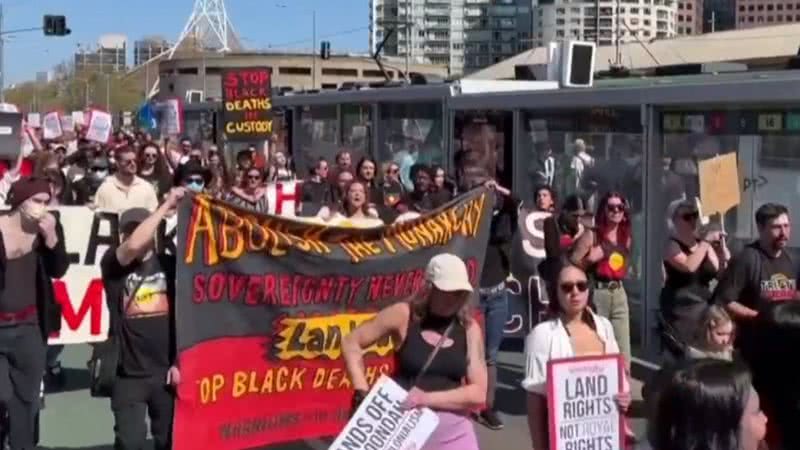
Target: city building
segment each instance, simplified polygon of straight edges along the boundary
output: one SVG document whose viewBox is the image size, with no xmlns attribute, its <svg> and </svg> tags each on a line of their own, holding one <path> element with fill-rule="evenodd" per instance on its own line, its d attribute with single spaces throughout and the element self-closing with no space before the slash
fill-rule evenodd
<svg viewBox="0 0 800 450">
<path fill-rule="evenodd" d="M 703 13 L 704 9 L 703 0 L 678 0 L 677 23 L 677 35 L 694 35 L 703 33 Z"/>
<path fill-rule="evenodd" d="M 114 34 L 108 34 L 100 37 L 96 48 L 79 46 L 78 50 L 74 56 L 74 64 L 76 72 L 92 71 L 109 73 L 125 71 L 127 67 L 126 61 L 127 39 L 124 35 Z"/>
<path fill-rule="evenodd" d="M 602 46 L 615 45 L 618 39 L 621 43 L 638 39 L 643 42 L 674 37 L 677 33 L 676 22 L 678 7 L 676 0 L 649 0 L 601 1 L 533 0 L 533 43 L 535 47 L 545 46 L 548 42 L 568 39 L 593 41 Z"/>
<path fill-rule="evenodd" d="M 767 26 L 787 23 L 800 22 L 800 2 L 793 0 L 736 0 L 736 28 L 749 28 Z"/>
<path fill-rule="evenodd" d="M 703 16 L 704 20 L 703 29 L 705 33 L 712 32 L 731 30 L 736 28 L 736 7 L 737 0 L 704 0 Z M 761 0 L 754 0 L 753 3 L 765 3 Z"/>
<path fill-rule="evenodd" d="M 163 53 L 171 48 L 171 44 L 165 39 L 161 37 L 148 37 L 134 42 L 134 51 L 133 55 L 134 61 L 134 66 L 138 66 Z"/>
<path fill-rule="evenodd" d="M 315 89 L 336 89 L 349 82 L 364 83 L 385 81 L 384 76 L 372 58 L 368 56 L 346 55 L 332 55 L 330 59 L 324 60 L 305 54 L 271 53 L 228 53 L 208 52 L 203 55 L 194 52 L 184 55 L 179 53 L 172 59 L 161 59 L 159 63 L 159 98 L 177 97 L 193 101 L 202 99 L 211 101 L 221 99 L 221 75 L 224 69 L 242 67 L 266 67 L 272 70 L 272 89 L 290 89 L 295 91 Z M 409 72 L 443 78 L 447 76 L 448 68 L 444 65 L 409 63 Z M 399 81 L 404 79 L 405 62 L 403 58 L 383 57 L 382 61 L 392 81 Z M 139 71 L 147 65 L 143 65 L 134 70 Z"/>
<path fill-rule="evenodd" d="M 41 72 L 36 72 L 35 81 L 40 84 L 45 84 L 50 82 L 54 80 L 54 72 L 52 71 L 39 71 Z"/>
<path fill-rule="evenodd" d="M 446 65 L 452 75 L 467 73 L 500 61 L 532 47 L 531 33 L 532 27 L 531 0 L 370 0 L 370 48 L 374 52 L 382 41 L 388 36 L 382 51 L 384 55 L 404 57 L 414 62 Z"/>
</svg>

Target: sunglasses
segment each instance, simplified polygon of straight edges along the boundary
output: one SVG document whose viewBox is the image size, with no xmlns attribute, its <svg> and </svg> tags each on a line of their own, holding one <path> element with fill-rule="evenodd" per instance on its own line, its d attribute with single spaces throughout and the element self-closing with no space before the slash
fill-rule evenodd
<svg viewBox="0 0 800 450">
<path fill-rule="evenodd" d="M 579 281 L 577 282 L 564 282 L 560 284 L 560 288 L 564 294 L 572 293 L 577 287 L 578 292 L 586 292 L 588 289 L 588 281 Z"/>
<path fill-rule="evenodd" d="M 608 204 L 606 208 L 608 212 L 623 212 L 625 209 L 624 205 L 620 204 Z"/>
<path fill-rule="evenodd" d="M 699 213 L 695 212 L 693 213 L 685 213 L 681 215 L 681 218 L 685 221 L 689 222 L 698 220 L 699 218 Z"/>
<path fill-rule="evenodd" d="M 395 168 L 391 168 L 393 169 L 389 169 L 385 172 L 388 174 L 397 174 L 399 171 L 399 169 Z"/>
<path fill-rule="evenodd" d="M 136 161 L 135 158 L 133 159 L 122 159 L 118 160 L 119 164 L 125 166 L 132 166 L 136 165 Z"/>
<path fill-rule="evenodd" d="M 261 181 L 261 176 L 259 175 L 248 175 L 247 178 L 248 180 L 253 181 Z"/>
<path fill-rule="evenodd" d="M 90 170 L 94 172 L 100 172 L 105 171 L 108 169 L 105 167 L 92 167 Z"/>
<path fill-rule="evenodd" d="M 150 159 L 157 159 L 157 153 L 145 153 L 145 158 Z"/>
</svg>

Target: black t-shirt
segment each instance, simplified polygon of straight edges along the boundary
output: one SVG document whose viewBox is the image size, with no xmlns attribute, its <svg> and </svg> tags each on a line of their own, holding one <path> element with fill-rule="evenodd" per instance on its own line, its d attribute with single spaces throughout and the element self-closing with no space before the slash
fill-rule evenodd
<svg viewBox="0 0 800 450">
<path fill-rule="evenodd" d="M 131 377 L 141 377 L 159 375 L 165 372 L 175 361 L 174 319 L 175 275 L 175 256 L 161 254 L 150 258 L 142 262 L 137 261 L 127 266 L 122 266 L 117 258 L 115 249 L 111 248 L 105 254 L 101 262 L 101 266 L 108 304 L 112 319 L 112 332 L 119 336 L 121 347 L 120 369 L 122 374 Z"/>
<path fill-rule="evenodd" d="M 788 253 L 784 251 L 777 257 L 773 257 L 764 252 L 756 242 L 748 245 L 732 259 L 728 268 L 722 277 L 717 288 L 717 298 L 724 303 L 729 303 L 735 301 L 754 310 L 759 310 L 765 303 L 780 301 L 793 300 L 797 289 L 797 278 L 796 269 Z"/>
</svg>

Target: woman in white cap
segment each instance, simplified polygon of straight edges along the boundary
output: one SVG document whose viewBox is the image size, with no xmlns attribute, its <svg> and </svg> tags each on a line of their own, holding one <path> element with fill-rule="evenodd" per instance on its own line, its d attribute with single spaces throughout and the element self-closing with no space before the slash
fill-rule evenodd
<svg viewBox="0 0 800 450">
<path fill-rule="evenodd" d="M 473 293 L 466 266 L 460 258 L 451 254 L 440 254 L 431 259 L 426 269 L 427 289 L 407 301 L 399 302 L 382 310 L 371 320 L 358 327 L 342 341 L 342 349 L 350 379 L 355 390 L 354 409 L 363 400 L 369 390 L 363 358 L 365 349 L 386 336 L 391 336 L 396 345 L 397 365 L 395 380 L 410 392 L 403 405 L 407 408 L 429 407 L 439 415 L 439 425 L 426 443 L 424 450 L 475 450 L 479 448 L 474 429 L 468 417 L 471 412 L 483 406 L 486 400 L 487 386 L 487 375 L 481 329 L 470 313 L 470 299 Z M 425 365 L 433 353 L 433 358 Z"/>
</svg>

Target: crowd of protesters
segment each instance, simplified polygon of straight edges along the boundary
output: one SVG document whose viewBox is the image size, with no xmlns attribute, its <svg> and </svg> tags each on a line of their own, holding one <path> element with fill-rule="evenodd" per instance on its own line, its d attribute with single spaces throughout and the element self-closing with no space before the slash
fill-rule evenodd
<svg viewBox="0 0 800 450">
<path fill-rule="evenodd" d="M 57 349 L 48 351 L 44 340 L 61 322 L 49 279 L 63 276 L 68 266 L 62 228 L 46 208 L 59 205 L 83 205 L 120 214 L 121 245 L 108 250 L 100 263 L 111 316 L 111 330 L 121 341 L 119 376 L 111 394 L 116 449 L 140 449 L 147 437 L 147 417 L 156 449 L 169 449 L 175 387 L 181 379 L 174 350 L 175 258 L 157 252 L 152 240 L 157 228 L 187 192 L 204 193 L 256 212 L 269 212 L 267 184 L 303 179 L 296 214 L 305 219 L 364 228 L 407 220 L 443 205 L 460 193 L 484 185 L 496 197 L 482 276 L 476 289 L 470 284 L 463 260 L 445 253 L 431 259 L 425 272 L 429 289 L 409 301 L 392 305 L 343 340 L 342 348 L 357 403 L 368 391 L 362 358 L 363 350 L 389 334 L 398 340 L 398 381 L 410 391 L 405 407 L 429 406 L 439 414 L 440 423 L 426 449 L 478 449 L 470 415 L 492 430 L 504 428 L 494 401 L 497 384 L 497 359 L 508 315 L 509 244 L 517 226 L 521 200 L 484 170 L 462 170 L 459 179 L 449 181 L 443 168 L 415 163 L 408 172 L 409 183 L 403 183 L 398 163 L 354 158 L 344 149 L 331 160 L 314 160 L 308 174 L 296 174 L 289 155 L 276 150 L 269 154 L 252 147 L 237 152 L 229 167 L 222 148 L 185 140 L 157 142 L 146 133 L 117 133 L 107 145 L 77 139 L 70 145 L 33 139 L 35 150 L 6 169 L 0 180 L 0 194 L 12 211 L 0 218 L 0 362 L 0 399 L 6 406 L 10 448 L 33 449 L 36 402 L 42 372 L 52 383 L 62 382 Z M 765 204 L 754 215 L 760 238 L 732 257 L 720 227 L 702 226 L 696 201 L 679 201 L 669 206 L 670 236 L 665 241 L 660 316 L 668 364 L 646 389 L 650 424 L 647 440 L 654 450 L 755 450 L 767 436 L 772 450 L 800 448 L 800 437 L 793 426 L 800 417 L 792 354 L 800 337 L 800 305 L 797 292 L 797 270 L 785 248 L 790 234 L 788 210 L 779 204 Z M 546 370 L 549 360 L 579 356 L 620 353 L 625 366 L 624 388 L 613 397 L 623 414 L 630 408 L 630 313 L 626 289 L 635 241 L 629 200 L 620 191 L 598 192 L 592 200 L 576 193 L 560 201 L 551 178 L 533 192 L 537 210 L 553 213 L 544 225 L 546 258 L 539 268 L 545 281 L 549 318 L 536 325 L 525 340 L 526 371 L 521 386 L 528 394 L 528 420 L 534 450 L 548 449 Z M 583 151 L 573 165 L 579 177 L 593 162 Z M 479 327 L 468 310 L 478 305 L 483 321 Z M 433 347 L 439 351 L 433 361 L 427 359 Z M 633 432 L 625 428 L 633 446 Z"/>
</svg>

